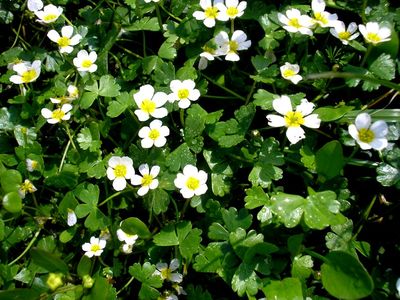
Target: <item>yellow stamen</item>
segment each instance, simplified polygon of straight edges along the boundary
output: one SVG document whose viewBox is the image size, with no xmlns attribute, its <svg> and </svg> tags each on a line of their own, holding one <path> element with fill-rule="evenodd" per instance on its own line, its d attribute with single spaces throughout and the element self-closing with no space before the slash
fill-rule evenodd
<svg viewBox="0 0 400 300">
<path fill-rule="evenodd" d="M 302 27 L 299 23 L 298 19 L 296 18 L 291 18 L 290 20 L 289 18 L 288 26 L 291 26 L 296 28 L 300 28 Z"/>
<path fill-rule="evenodd" d="M 98 244 L 93 244 L 95 245 L 91 245 L 91 250 L 92 252 L 96 252 L 102 249 L 101 248 Z"/>
<path fill-rule="evenodd" d="M 153 140 L 159 139 L 157 138 L 160 136 L 160 132 L 156 129 L 152 129 L 149 133 L 149 138 Z"/>
<path fill-rule="evenodd" d="M 315 13 L 314 12 L 315 20 L 320 22 L 325 25 L 328 24 L 328 20 L 324 15 L 319 12 Z"/>
<path fill-rule="evenodd" d="M 287 70 L 284 70 L 282 74 L 284 78 L 288 78 L 293 76 L 297 74 L 296 73 L 294 70 L 290 69 L 285 69 Z"/>
<path fill-rule="evenodd" d="M 164 268 L 166 269 L 161 270 L 161 277 L 164 279 L 169 279 L 171 277 L 172 271 L 168 268 Z"/>
<path fill-rule="evenodd" d="M 149 99 L 144 99 L 141 104 L 140 107 L 141 110 L 149 114 L 153 113 L 155 111 L 156 107 L 156 106 L 155 102 Z"/>
<path fill-rule="evenodd" d="M 303 124 L 304 124 L 304 120 L 303 116 L 300 112 L 296 112 L 290 111 L 292 112 L 288 112 L 284 117 L 285 123 L 286 123 L 286 127 L 298 127 Z"/>
<path fill-rule="evenodd" d="M 189 177 L 186 182 L 186 185 L 189 189 L 194 190 L 198 189 L 200 185 L 200 181 L 196 178 L 192 177 Z"/>
<path fill-rule="evenodd" d="M 60 47 L 64 47 L 69 46 L 71 41 L 70 40 L 68 37 L 60 37 L 57 42 L 57 43 Z"/>
<path fill-rule="evenodd" d="M 178 94 L 178 98 L 182 100 L 182 99 L 186 99 L 189 95 L 189 90 L 187 89 L 180 89 L 177 94 Z"/>
<path fill-rule="evenodd" d="M 153 180 L 153 177 L 149 174 L 145 174 L 142 178 L 141 182 L 142 186 L 147 186 L 151 184 Z"/>
<path fill-rule="evenodd" d="M 365 143 L 370 143 L 374 140 L 375 136 L 374 132 L 372 130 L 365 128 L 361 128 L 359 131 L 358 136 L 360 140 L 361 141 Z"/>
<path fill-rule="evenodd" d="M 238 13 L 239 12 L 237 8 L 235 7 L 229 7 L 226 11 L 227 15 L 231 18 L 234 18 Z"/>
<path fill-rule="evenodd" d="M 338 37 L 343 40 L 348 40 L 350 38 L 351 34 L 350 32 L 346 31 L 338 33 Z"/>
<path fill-rule="evenodd" d="M 48 14 L 44 16 L 43 19 L 43 20 L 48 22 L 53 20 L 57 19 L 57 15 L 55 14 Z"/>
<path fill-rule="evenodd" d="M 37 76 L 37 74 L 35 70 L 33 69 L 29 69 L 31 70 L 28 70 L 22 73 L 21 78 L 22 76 L 22 80 L 25 84 L 26 83 L 33 81 Z"/>
<path fill-rule="evenodd" d="M 60 109 L 57 109 L 52 112 L 52 118 L 58 120 L 58 122 L 62 122 L 61 121 L 65 115 L 65 112 Z"/>
<path fill-rule="evenodd" d="M 127 173 L 127 169 L 125 165 L 119 164 L 121 165 L 117 165 L 114 169 L 114 175 L 117 177 L 125 177 Z"/>
<path fill-rule="evenodd" d="M 82 67 L 87 68 L 89 68 L 93 63 L 91 60 L 87 59 L 86 59 L 82 61 Z"/>
<path fill-rule="evenodd" d="M 229 51 L 232 52 L 236 53 L 239 46 L 237 42 L 233 40 L 231 41 L 229 41 Z"/>
<path fill-rule="evenodd" d="M 210 18 L 215 19 L 217 16 L 218 12 L 218 8 L 211 6 L 213 7 L 210 7 L 205 10 L 205 14 L 206 18 Z"/>
<path fill-rule="evenodd" d="M 376 33 L 368 33 L 366 39 L 371 42 L 374 43 L 378 43 L 382 40 L 380 36 Z"/>
</svg>

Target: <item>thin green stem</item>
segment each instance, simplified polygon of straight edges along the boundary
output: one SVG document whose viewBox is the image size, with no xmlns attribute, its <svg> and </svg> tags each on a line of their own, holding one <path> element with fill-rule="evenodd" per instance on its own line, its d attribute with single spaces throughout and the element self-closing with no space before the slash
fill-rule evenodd
<svg viewBox="0 0 400 300">
<path fill-rule="evenodd" d="M 230 19 L 230 26 L 231 36 L 233 34 L 234 30 L 234 19 Z"/>
<path fill-rule="evenodd" d="M 366 220 L 367 220 L 376 201 L 377 197 L 376 195 L 375 195 L 367 208 L 364 212 L 362 217 L 361 224 L 359 225 L 357 230 L 353 237 L 354 241 L 356 239 L 358 235 L 361 231 L 362 230 Z"/>
<path fill-rule="evenodd" d="M 24 17 L 23 13 L 21 19 L 21 20 L 17 30 L 15 39 L 13 43 L 10 48 L 13 48 L 16 44 L 19 38 L 20 31 L 22 27 Z"/>
<path fill-rule="evenodd" d="M 156 2 L 155 7 L 156 13 L 158 22 L 159 24 L 160 30 L 162 33 L 163 29 L 163 24 L 161 16 L 160 9 L 159 5 Z"/>
<path fill-rule="evenodd" d="M 369 45 L 365 54 L 364 55 L 363 59 L 360 65 L 360 67 L 363 67 L 365 65 L 366 61 L 369 56 L 371 52 L 373 47 L 372 44 L 369 44 Z"/>
<path fill-rule="evenodd" d="M 204 77 L 213 84 L 219 87 L 228 93 L 238 98 L 243 101 L 246 101 L 246 98 L 242 96 L 231 90 L 223 85 L 220 84 L 209 77 L 203 73 L 202 74 L 203 78 Z"/>
<path fill-rule="evenodd" d="M 34 236 L 30 242 L 25 249 L 18 257 L 8 264 L 8 266 L 12 266 L 14 264 L 26 254 L 33 245 L 37 239 L 40 233 L 41 229 L 40 227 L 36 232 Z"/>
<path fill-rule="evenodd" d="M 77 148 L 74 143 L 73 140 L 73 135 L 71 135 L 69 128 L 69 126 L 67 125 L 65 126 L 66 132 L 72 145 L 75 150 L 77 150 Z"/>
<path fill-rule="evenodd" d="M 304 249 L 304 252 L 315 258 L 322 260 L 324 262 L 328 262 L 328 261 L 324 256 L 320 255 L 320 254 L 308 249 Z"/>
<path fill-rule="evenodd" d="M 61 172 L 66 156 L 68 150 L 71 144 L 71 140 L 68 140 L 68 142 L 63 153 L 63 154 L 59 167 L 58 171 Z"/>
<path fill-rule="evenodd" d="M 180 121 L 183 128 L 185 124 L 184 119 L 184 110 L 182 109 L 180 109 Z"/>
<path fill-rule="evenodd" d="M 114 45 L 118 47 L 127 53 L 137 58 L 142 59 L 143 59 L 143 57 L 136 53 L 135 53 L 128 49 L 116 43 Z"/>
<path fill-rule="evenodd" d="M 174 198 L 171 198 L 171 200 L 173 204 L 175 211 L 176 217 L 176 221 L 178 222 L 180 218 L 180 213 L 176 202 Z"/>
<path fill-rule="evenodd" d="M 389 81 L 387 80 L 380 79 L 365 75 L 355 73 L 347 72 L 343 72 L 327 71 L 329 72 L 325 72 L 309 74 L 305 76 L 305 80 L 309 80 L 328 79 L 333 78 L 354 79 L 359 79 L 363 80 L 382 85 L 400 92 L 400 85 Z"/>
<path fill-rule="evenodd" d="M 120 293 L 124 290 L 131 284 L 134 279 L 133 275 L 126 284 L 118 291 L 117 292 L 116 294 L 118 295 Z"/>
<path fill-rule="evenodd" d="M 102 202 L 99 205 L 98 203 L 98 207 L 99 207 L 105 204 L 112 199 L 120 195 L 129 191 L 130 190 L 122 190 L 124 191 L 119 191 L 115 193 L 107 198 Z"/>
<path fill-rule="evenodd" d="M 180 18 L 176 16 L 171 13 L 161 4 L 159 4 L 159 5 L 164 12 L 169 16 L 179 22 L 180 22 L 184 21 Z"/>
<path fill-rule="evenodd" d="M 254 81 L 250 91 L 246 98 L 245 106 L 246 105 L 249 103 L 249 102 L 253 94 L 257 83 L 255 82 L 257 81 Z"/>
</svg>

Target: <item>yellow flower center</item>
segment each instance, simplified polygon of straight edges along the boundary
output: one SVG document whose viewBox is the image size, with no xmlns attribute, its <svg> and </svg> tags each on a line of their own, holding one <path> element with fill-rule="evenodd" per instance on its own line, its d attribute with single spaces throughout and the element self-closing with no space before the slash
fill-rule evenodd
<svg viewBox="0 0 400 300">
<path fill-rule="evenodd" d="M 52 118 L 58 120 L 58 122 L 62 122 L 61 121 L 65 115 L 65 112 L 60 109 L 57 109 L 52 112 Z"/>
<path fill-rule="evenodd" d="M 32 193 L 36 191 L 36 189 L 30 181 L 25 181 L 25 182 L 21 184 L 20 189 L 25 193 Z"/>
<path fill-rule="evenodd" d="M 282 72 L 283 77 L 287 78 L 296 75 L 296 72 L 294 70 L 290 69 L 287 69 Z"/>
<path fill-rule="evenodd" d="M 153 177 L 149 174 L 145 174 L 142 178 L 141 182 L 142 186 L 147 186 L 151 184 L 153 180 Z"/>
<path fill-rule="evenodd" d="M 319 12 L 316 12 L 315 14 L 314 12 L 315 20 L 320 22 L 325 25 L 328 24 L 328 20 L 324 15 Z"/>
<path fill-rule="evenodd" d="M 125 165 L 119 164 L 121 165 L 117 165 L 114 169 L 114 175 L 117 177 L 125 177 L 127 173 L 127 169 Z"/>
<path fill-rule="evenodd" d="M 57 15 L 55 14 L 48 14 L 44 16 L 43 19 L 44 21 L 49 22 L 54 20 L 57 19 Z"/>
<path fill-rule="evenodd" d="M 159 139 L 157 138 L 160 136 L 160 132 L 156 129 L 152 129 L 149 133 L 149 138 L 153 140 Z"/>
<path fill-rule="evenodd" d="M 296 18 L 291 18 L 290 20 L 289 18 L 288 26 L 290 26 L 296 28 L 300 28 L 302 27 L 299 23 L 298 19 Z"/>
<path fill-rule="evenodd" d="M 365 128 L 361 128 L 358 133 L 359 140 L 365 143 L 370 143 L 374 140 L 375 136 L 374 132 L 372 130 Z"/>
<path fill-rule="evenodd" d="M 89 68 L 93 63 L 91 60 L 87 59 L 86 59 L 82 61 L 82 67 L 87 68 Z"/>
<path fill-rule="evenodd" d="M 172 271 L 168 268 L 164 268 L 166 269 L 161 270 L 161 276 L 163 279 L 167 279 L 171 278 Z"/>
<path fill-rule="evenodd" d="M 141 110 L 149 114 L 154 112 L 156 108 L 156 106 L 155 102 L 149 99 L 144 99 L 141 104 L 140 106 Z"/>
<path fill-rule="evenodd" d="M 33 69 L 29 69 L 31 70 L 28 70 L 22 73 L 21 78 L 22 76 L 22 80 L 25 84 L 26 83 L 30 82 L 36 79 L 37 75 L 36 71 Z"/>
<path fill-rule="evenodd" d="M 60 37 L 57 42 L 57 43 L 61 48 L 64 47 L 69 46 L 71 41 L 70 40 L 68 37 Z"/>
<path fill-rule="evenodd" d="M 214 53 L 215 55 L 215 49 L 214 49 L 210 47 L 205 45 L 205 46 L 202 47 L 203 51 L 209 53 L 213 55 Z"/>
<path fill-rule="evenodd" d="M 186 185 L 189 189 L 194 190 L 198 189 L 200 185 L 200 181 L 196 178 L 192 177 L 189 177 L 186 182 Z"/>
<path fill-rule="evenodd" d="M 350 32 L 346 31 L 338 33 L 338 37 L 343 40 L 347 40 L 349 39 L 351 35 Z"/>
<path fill-rule="evenodd" d="M 376 33 L 370 33 L 372 32 L 368 33 L 366 38 L 368 42 L 369 41 L 373 43 L 379 43 L 381 41 L 381 37 Z"/>
<path fill-rule="evenodd" d="M 177 94 L 179 99 L 186 99 L 189 95 L 189 90 L 185 88 L 186 89 L 180 89 Z"/>
<path fill-rule="evenodd" d="M 237 42 L 232 40 L 233 41 L 229 41 L 229 51 L 232 52 L 236 53 L 239 46 Z"/>
<path fill-rule="evenodd" d="M 226 11 L 227 15 L 231 18 L 234 18 L 238 13 L 239 12 L 237 8 L 235 7 L 229 7 Z"/>
<path fill-rule="evenodd" d="M 91 245 L 91 250 L 92 252 L 96 252 L 100 250 L 101 250 L 101 249 L 100 245 L 96 244 L 92 244 L 94 245 Z"/>
<path fill-rule="evenodd" d="M 210 18 L 214 19 L 216 18 L 218 13 L 218 9 L 217 8 L 212 6 L 213 7 L 209 7 L 205 10 L 205 14 L 206 18 Z"/>
<path fill-rule="evenodd" d="M 31 165 L 32 169 L 37 169 L 38 167 L 38 162 L 34 160 L 32 162 L 31 160 Z"/>
<path fill-rule="evenodd" d="M 303 124 L 304 124 L 304 120 L 303 116 L 300 112 L 296 112 L 290 111 L 292 112 L 288 112 L 284 117 L 285 123 L 286 123 L 286 127 L 298 127 Z"/>
</svg>

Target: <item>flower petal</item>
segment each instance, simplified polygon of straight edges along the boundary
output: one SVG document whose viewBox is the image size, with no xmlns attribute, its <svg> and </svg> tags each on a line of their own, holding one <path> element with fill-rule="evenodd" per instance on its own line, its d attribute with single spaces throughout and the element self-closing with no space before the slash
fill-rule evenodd
<svg viewBox="0 0 400 300">
<path fill-rule="evenodd" d="M 279 98 L 275 99 L 272 104 L 275 111 L 282 115 L 286 115 L 288 112 L 293 111 L 293 110 L 290 98 L 288 96 L 284 95 Z"/>
</svg>

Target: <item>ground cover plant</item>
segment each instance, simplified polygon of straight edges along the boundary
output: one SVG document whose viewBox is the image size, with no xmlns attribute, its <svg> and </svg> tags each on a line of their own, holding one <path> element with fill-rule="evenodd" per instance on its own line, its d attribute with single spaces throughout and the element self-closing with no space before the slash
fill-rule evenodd
<svg viewBox="0 0 400 300">
<path fill-rule="evenodd" d="M 398 237 L 400 172 L 399 48 L 400 8 L 396 1 L 380 0 L 331 1 L 197 0 L 8 1 L 0 2 L 1 41 L 0 66 L 0 299 L 203 299 L 383 299 L 400 297 L 400 241 Z"/>
</svg>

